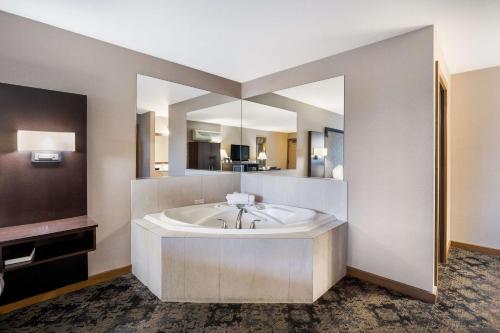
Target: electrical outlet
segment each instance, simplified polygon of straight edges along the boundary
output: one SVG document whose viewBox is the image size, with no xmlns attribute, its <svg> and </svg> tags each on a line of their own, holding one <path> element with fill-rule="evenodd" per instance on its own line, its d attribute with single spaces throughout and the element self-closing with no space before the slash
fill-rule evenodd
<svg viewBox="0 0 500 333">
<path fill-rule="evenodd" d="M 195 205 L 204 204 L 204 199 L 195 199 L 194 202 Z"/>
</svg>

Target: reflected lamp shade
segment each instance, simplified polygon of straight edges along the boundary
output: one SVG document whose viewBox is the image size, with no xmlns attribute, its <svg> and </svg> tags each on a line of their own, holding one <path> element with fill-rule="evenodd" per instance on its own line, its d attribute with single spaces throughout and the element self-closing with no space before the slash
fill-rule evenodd
<svg viewBox="0 0 500 333">
<path fill-rule="evenodd" d="M 257 158 L 259 160 L 267 160 L 267 156 L 265 152 L 260 152 Z"/>
<path fill-rule="evenodd" d="M 226 149 L 220 149 L 220 156 L 222 160 L 227 159 L 229 158 L 226 151 L 224 150 Z"/>
</svg>

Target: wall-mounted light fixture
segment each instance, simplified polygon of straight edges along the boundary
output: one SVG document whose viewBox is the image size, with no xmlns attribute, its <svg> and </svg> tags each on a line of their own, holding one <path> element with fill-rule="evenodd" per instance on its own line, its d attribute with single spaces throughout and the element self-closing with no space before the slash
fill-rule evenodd
<svg viewBox="0 0 500 333">
<path fill-rule="evenodd" d="M 75 152 L 75 133 L 71 132 L 57 132 L 35 131 L 17 130 L 17 150 L 20 152 L 27 151 L 32 153 L 31 158 L 33 163 L 62 162 L 62 151 L 68 151 Z"/>
<path fill-rule="evenodd" d="M 317 160 L 318 159 L 323 158 L 327 156 L 327 148 L 321 147 L 317 148 L 313 148 L 313 159 Z"/>
</svg>

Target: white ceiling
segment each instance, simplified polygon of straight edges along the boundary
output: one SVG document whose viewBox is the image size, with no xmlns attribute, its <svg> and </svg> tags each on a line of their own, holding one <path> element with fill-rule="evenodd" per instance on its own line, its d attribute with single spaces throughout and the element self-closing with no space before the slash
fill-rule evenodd
<svg viewBox="0 0 500 333">
<path fill-rule="evenodd" d="M 297 131 L 297 114 L 294 112 L 244 100 L 242 101 L 235 101 L 203 109 L 190 112 L 187 115 L 187 120 L 204 122 L 229 126 L 240 127 L 259 130 L 289 133 Z"/>
<path fill-rule="evenodd" d="M 410 31 L 432 24 L 437 27 L 440 43 L 449 68 L 452 73 L 500 65 L 500 0 L 318 0 L 314 1 L 294 0 L 258 0 L 250 1 L 216 0 L 207 1 L 199 0 L 140 1 L 136 0 L 26 0 L 20 1 L 0 0 L 0 9 L 115 44 L 242 82 Z"/>
<path fill-rule="evenodd" d="M 334 78 L 315 82 L 294 87 L 274 92 L 276 94 L 304 103 L 311 105 L 333 112 L 343 115 L 344 113 L 344 76 L 340 76 Z"/>
<path fill-rule="evenodd" d="M 142 113 L 150 111 L 154 111 L 156 116 L 168 117 L 169 105 L 210 93 L 207 91 L 187 86 L 142 75 L 137 75 L 137 112 Z"/>
</svg>

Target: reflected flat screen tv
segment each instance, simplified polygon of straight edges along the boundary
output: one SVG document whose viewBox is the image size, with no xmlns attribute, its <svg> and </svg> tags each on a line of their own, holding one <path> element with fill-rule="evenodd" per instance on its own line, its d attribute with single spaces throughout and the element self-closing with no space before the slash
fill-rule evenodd
<svg viewBox="0 0 500 333">
<path fill-rule="evenodd" d="M 248 161 L 249 159 L 249 153 L 250 147 L 247 145 L 237 145 L 231 144 L 231 160 L 236 161 Z"/>
</svg>

